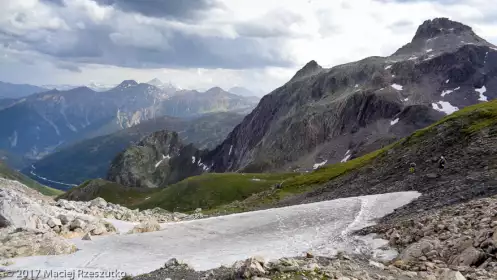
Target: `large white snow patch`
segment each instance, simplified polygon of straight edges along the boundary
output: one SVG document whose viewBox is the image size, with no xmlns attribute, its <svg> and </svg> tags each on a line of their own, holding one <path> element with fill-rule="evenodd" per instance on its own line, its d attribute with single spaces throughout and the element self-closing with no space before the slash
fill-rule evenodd
<svg viewBox="0 0 497 280">
<path fill-rule="evenodd" d="M 327 162 L 327 160 L 324 161 L 319 163 L 316 163 L 313 165 L 313 169 L 318 169 L 320 167 L 324 166 Z"/>
<path fill-rule="evenodd" d="M 120 271 L 135 275 L 149 272 L 162 267 L 167 260 L 174 257 L 190 264 L 196 269 L 210 269 L 223 264 L 227 265 L 251 256 L 260 255 L 269 260 L 283 257 L 300 255 L 308 249 L 320 255 L 331 256 L 338 250 L 354 251 L 372 249 L 374 244 L 352 237 L 351 232 L 372 224 L 374 220 L 383 216 L 419 197 L 418 192 L 400 192 L 386 194 L 340 199 L 309 204 L 210 218 L 206 219 L 165 224 L 162 231 L 140 234 L 96 237 L 91 241 L 73 240 L 79 250 L 72 255 L 46 256 L 39 256 L 13 259 L 13 264 L 8 267 L 9 270 L 23 269 L 60 271 L 69 269 L 91 271 Z"/>
<path fill-rule="evenodd" d="M 444 90 L 441 95 L 443 97 L 446 95 L 451 93 L 460 89 L 460 87 L 457 87 L 457 88 L 450 90 Z"/>
<path fill-rule="evenodd" d="M 352 151 L 348 150 L 347 151 L 344 157 L 341 161 L 342 163 L 346 162 L 350 159 L 351 155 L 350 152 Z"/>
<path fill-rule="evenodd" d="M 432 108 L 438 111 L 446 113 L 448 115 L 453 113 L 459 110 L 459 108 L 452 105 L 448 102 L 443 101 L 439 101 L 436 103 L 432 103 Z"/>
<path fill-rule="evenodd" d="M 403 90 L 403 86 L 398 84 L 392 84 L 391 87 L 395 89 L 400 91 Z"/>
<path fill-rule="evenodd" d="M 488 101 L 488 99 L 484 94 L 487 90 L 485 86 L 481 87 L 483 88 L 475 89 L 475 92 L 476 90 L 479 94 L 479 99 L 477 100 L 482 101 Z"/>
</svg>

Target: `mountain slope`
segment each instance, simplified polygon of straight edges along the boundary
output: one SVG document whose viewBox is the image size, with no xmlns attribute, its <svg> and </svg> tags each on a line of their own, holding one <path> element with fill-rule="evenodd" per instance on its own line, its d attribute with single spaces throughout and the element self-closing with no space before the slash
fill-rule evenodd
<svg viewBox="0 0 497 280">
<path fill-rule="evenodd" d="M 204 174 L 186 179 L 161 190 L 136 188 L 137 191 L 150 192 L 147 199 L 138 199 L 133 201 L 133 206 L 142 209 L 160 207 L 170 210 L 180 209 L 190 211 L 202 206 L 204 213 L 222 214 L 247 211 L 327 200 L 346 197 L 404 191 L 418 191 L 423 194 L 419 199 L 391 215 L 389 219 L 408 218 L 422 211 L 470 200 L 474 198 L 491 196 L 497 194 L 495 183 L 497 172 L 497 99 L 490 102 L 469 106 L 384 148 L 346 162 L 322 167 L 310 173 L 276 173 L 272 174 L 218 173 Z M 440 170 L 437 165 L 439 155 L 444 155 L 447 160 L 446 169 Z M 410 162 L 416 163 L 415 173 L 409 173 Z M 116 192 L 129 191 L 128 187 L 115 188 Z"/>
<path fill-rule="evenodd" d="M 237 171 L 257 172 L 272 170 L 309 170 L 325 164 L 346 161 L 386 145 L 455 111 L 466 106 L 495 98 L 497 94 L 497 47 L 478 37 L 468 26 L 442 18 L 427 21 L 420 26 L 412 41 L 389 57 L 373 57 L 323 70 L 314 60 L 310 62 L 293 77 L 288 83 L 262 98 L 261 102 L 229 136 L 225 141 L 203 160 L 213 165 L 212 170 L 216 172 Z"/>
<path fill-rule="evenodd" d="M 372 161 L 360 168 L 352 170 L 339 177 L 328 176 L 335 166 L 315 172 L 314 183 L 308 181 L 304 183 L 315 185 L 312 190 L 300 195 L 287 198 L 277 204 L 278 206 L 325 200 L 334 198 L 410 190 L 420 191 L 423 195 L 419 199 L 392 214 L 389 218 L 406 217 L 413 217 L 420 211 L 425 211 L 471 200 L 475 198 L 487 197 L 497 194 L 495 183 L 497 172 L 497 100 L 467 107 L 424 129 L 419 130 L 411 135 L 381 151 Z M 446 169 L 438 169 L 438 158 L 442 155 L 447 159 Z M 296 188 L 301 184 L 297 181 L 292 184 L 284 184 L 282 190 Z M 409 173 L 409 167 L 411 162 L 416 163 L 415 173 Z"/>
<path fill-rule="evenodd" d="M 496 182 L 497 168 L 497 100 L 490 102 L 469 106 L 384 148 L 346 162 L 329 165 L 309 173 L 281 175 L 280 187 L 270 183 L 264 190 L 245 199 L 226 204 L 209 204 L 208 200 L 200 200 L 210 213 L 228 213 L 308 203 L 347 197 L 406 191 L 417 191 L 423 194 L 420 198 L 392 214 L 387 219 L 404 219 L 416 216 L 419 211 L 425 211 L 471 200 L 475 198 L 488 197 L 497 194 Z M 227 174 L 206 174 L 188 179 L 176 185 L 184 185 L 175 193 L 187 192 L 189 197 L 194 197 L 197 193 L 207 191 L 208 185 L 217 186 L 224 185 L 224 176 L 232 176 L 232 186 L 236 188 L 249 177 L 258 178 L 259 174 L 248 174 L 231 173 Z M 176 200 L 182 200 L 172 195 L 159 195 L 167 189 L 153 195 L 152 200 L 137 204 L 138 208 L 153 207 L 152 203 L 159 205 L 173 205 L 180 207 L 190 203 L 177 204 Z M 193 188 L 187 182 L 202 181 L 205 176 L 209 179 L 208 183 L 202 183 L 195 193 L 186 189 Z M 447 160 L 446 168 L 442 170 L 438 168 L 438 159 L 442 154 Z M 411 162 L 416 163 L 415 172 L 411 174 L 409 170 Z M 277 173 L 268 175 L 276 177 Z"/>
<path fill-rule="evenodd" d="M 36 190 L 45 195 L 50 196 L 55 196 L 60 195 L 64 192 L 58 190 L 47 187 L 42 185 L 28 177 L 18 172 L 11 169 L 4 164 L 0 160 L 0 178 L 18 181 L 23 184 L 31 188 Z"/>
<path fill-rule="evenodd" d="M 132 207 L 136 204 L 141 202 L 153 195 L 157 189 L 131 188 L 125 187 L 119 184 L 101 179 L 95 179 L 93 180 L 89 180 L 77 187 L 71 189 L 57 197 L 57 199 L 62 199 L 76 201 L 90 201 L 98 197 L 103 198 L 108 202 Z"/>
<path fill-rule="evenodd" d="M 0 99 L 7 98 L 15 99 L 25 97 L 32 94 L 47 91 L 47 89 L 35 86 L 24 84 L 14 84 L 2 82 L 0 80 Z"/>
<path fill-rule="evenodd" d="M 16 102 L 16 99 L 8 98 L 1 98 L 0 96 L 0 110 L 4 109 L 4 108 L 8 107 Z"/>
<path fill-rule="evenodd" d="M 110 134 L 82 141 L 60 149 L 35 163 L 30 167 L 22 171 L 29 175 L 32 170 L 39 176 L 55 181 L 71 184 L 80 184 L 89 179 L 98 178 L 105 178 L 111 162 L 119 153 L 151 133 L 162 130 L 176 131 L 183 142 L 187 144 L 191 143 L 202 149 L 211 149 L 223 141 L 231 130 L 242 121 L 244 115 L 235 113 L 214 113 L 203 115 L 197 118 L 189 119 L 169 117 L 161 117 L 146 121 L 132 127 Z M 56 188 L 66 188 L 66 186 L 49 182 L 41 181 Z"/>
</svg>

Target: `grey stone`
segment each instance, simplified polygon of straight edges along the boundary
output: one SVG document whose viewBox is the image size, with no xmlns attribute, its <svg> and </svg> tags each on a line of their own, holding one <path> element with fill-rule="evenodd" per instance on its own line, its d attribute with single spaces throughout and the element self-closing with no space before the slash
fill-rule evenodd
<svg viewBox="0 0 497 280">
<path fill-rule="evenodd" d="M 172 258 L 170 259 L 166 262 L 164 267 L 167 268 L 174 267 L 180 265 L 180 263 L 176 258 Z"/>
<path fill-rule="evenodd" d="M 485 257 L 485 253 L 473 247 L 467 247 L 463 252 L 458 255 L 454 256 L 449 260 L 449 264 L 453 265 L 462 266 L 468 266 L 477 265 L 484 261 Z"/>
<path fill-rule="evenodd" d="M 256 276 L 264 276 L 266 272 L 264 268 L 257 259 L 253 258 L 250 258 L 245 261 L 243 266 L 241 268 L 239 275 L 246 279 Z"/>
<path fill-rule="evenodd" d="M 104 224 L 99 223 L 98 225 L 97 223 L 91 231 L 92 234 L 95 235 L 101 235 L 106 233 L 107 231 L 107 229 Z"/>
<path fill-rule="evenodd" d="M 156 221 L 146 221 L 148 222 L 144 222 L 136 226 L 131 230 L 127 233 L 130 234 L 142 233 L 158 231 L 160 230 L 160 224 Z"/>
<path fill-rule="evenodd" d="M 64 225 L 69 224 L 72 220 L 73 218 L 70 216 L 63 214 L 61 214 L 56 218 L 60 219 L 61 223 Z"/>
<path fill-rule="evenodd" d="M 74 230 L 80 228 L 78 229 L 83 229 L 85 227 L 86 223 L 82 220 L 77 218 L 78 219 L 75 219 L 71 222 L 70 227 L 71 230 Z"/>
<path fill-rule="evenodd" d="M 437 279 L 440 280 L 466 280 L 466 279 L 459 271 L 455 271 L 448 269 L 443 269 L 438 271 L 437 272 Z"/>
<path fill-rule="evenodd" d="M 86 233 L 82 239 L 82 240 L 91 241 L 92 240 L 91 235 L 90 233 Z"/>
<path fill-rule="evenodd" d="M 439 241 L 431 239 L 423 239 L 418 242 L 414 243 L 410 245 L 405 249 L 401 252 L 397 259 L 402 261 L 405 262 L 416 260 L 421 257 L 430 252 L 439 245 Z"/>
<path fill-rule="evenodd" d="M 107 206 L 107 202 L 102 198 L 98 197 L 94 199 L 90 202 L 90 206 L 93 207 L 98 207 L 103 208 Z"/>
<path fill-rule="evenodd" d="M 52 228 L 56 227 L 57 226 L 61 226 L 62 224 L 61 220 L 58 219 L 53 217 L 50 217 L 47 222 L 47 225 L 51 227 Z"/>
</svg>

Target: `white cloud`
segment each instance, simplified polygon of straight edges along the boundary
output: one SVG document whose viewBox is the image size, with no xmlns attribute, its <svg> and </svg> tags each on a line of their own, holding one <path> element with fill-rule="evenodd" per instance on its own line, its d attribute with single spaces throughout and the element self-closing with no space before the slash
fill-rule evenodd
<svg viewBox="0 0 497 280">
<path fill-rule="evenodd" d="M 288 80 L 297 69 L 312 59 L 327 67 L 360 59 L 374 55 L 387 56 L 412 39 L 418 25 L 427 19 L 443 16 L 468 24 L 482 37 L 489 40 L 497 40 L 497 7 L 487 0 L 466 0 L 452 4 L 433 1 L 341 0 L 251 0 L 223 0 L 221 5 L 213 7 L 199 17 L 188 18 L 149 16 L 145 13 L 119 10 L 117 6 L 102 6 L 91 0 L 64 0 L 65 6 L 34 0 L 2 0 L 0 18 L 0 59 L 10 61 L 0 65 L 0 80 L 19 82 L 54 84 L 59 83 L 87 83 L 91 80 L 103 83 L 117 83 L 121 80 L 130 78 L 145 81 L 155 77 L 173 82 L 185 87 L 196 87 L 203 88 L 216 85 L 224 87 L 239 86 L 263 89 L 268 92 Z M 30 72 L 34 75 L 14 75 L 12 69 Z"/>
</svg>

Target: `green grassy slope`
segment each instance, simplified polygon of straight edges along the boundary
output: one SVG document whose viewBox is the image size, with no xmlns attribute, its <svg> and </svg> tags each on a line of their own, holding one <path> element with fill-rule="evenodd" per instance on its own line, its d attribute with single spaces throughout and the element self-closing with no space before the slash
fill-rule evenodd
<svg viewBox="0 0 497 280">
<path fill-rule="evenodd" d="M 21 183 L 31 188 L 36 190 L 45 195 L 50 196 L 55 196 L 59 195 L 63 193 L 62 191 L 50 188 L 42 185 L 28 177 L 18 172 L 11 169 L 1 162 L 0 163 L 0 178 L 2 178 L 19 181 Z"/>
<path fill-rule="evenodd" d="M 106 201 L 127 206 L 131 208 L 136 204 L 146 200 L 149 197 L 153 196 L 158 190 L 154 189 L 132 188 L 126 187 L 114 182 L 107 181 L 102 179 L 97 179 L 93 180 L 89 180 L 80 185 L 57 197 L 57 199 L 63 199 L 81 201 L 88 201 L 98 197 L 104 198 Z"/>
<path fill-rule="evenodd" d="M 266 190 L 292 176 L 292 174 L 246 174 L 227 173 L 223 174 L 206 174 L 189 178 L 168 187 L 156 193 L 149 199 L 138 205 L 139 208 L 147 208 L 160 207 L 167 210 L 185 212 L 191 211 L 197 208 L 208 209 L 239 200 L 243 200 L 256 193 Z"/>
</svg>

